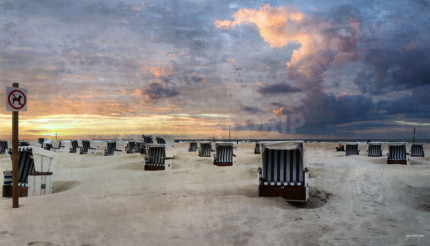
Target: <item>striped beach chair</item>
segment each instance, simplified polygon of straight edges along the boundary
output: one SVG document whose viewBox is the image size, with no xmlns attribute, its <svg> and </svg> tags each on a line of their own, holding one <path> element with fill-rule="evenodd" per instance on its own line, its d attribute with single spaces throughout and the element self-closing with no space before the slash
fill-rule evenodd
<svg viewBox="0 0 430 246">
<path fill-rule="evenodd" d="M 255 143 L 254 154 L 261 154 L 260 147 L 260 143 L 258 142 Z"/>
<path fill-rule="evenodd" d="M 424 151 L 423 144 L 412 144 L 411 146 L 410 153 L 411 151 L 411 156 L 414 157 L 423 157 L 425 156 Z"/>
<path fill-rule="evenodd" d="M 215 149 L 216 152 L 215 155 L 213 164 L 219 166 L 233 166 L 234 162 L 235 162 L 234 158 L 235 156 L 233 152 L 233 143 L 217 143 Z"/>
<path fill-rule="evenodd" d="M 1 141 L 0 142 L 0 154 L 5 154 L 6 152 L 7 149 L 8 151 L 8 142 L 7 140 L 3 140 Z"/>
<path fill-rule="evenodd" d="M 381 157 L 382 155 L 382 147 L 381 143 L 374 143 L 370 142 L 368 145 L 368 156 L 371 157 Z"/>
<path fill-rule="evenodd" d="M 80 150 L 80 154 L 88 154 L 88 150 L 90 149 L 90 140 L 82 140 L 82 148 Z"/>
<path fill-rule="evenodd" d="M 153 137 L 149 135 L 144 135 L 142 136 L 143 140 L 143 143 L 140 149 L 142 151 L 140 152 L 142 155 L 146 155 L 147 153 L 147 148 L 146 146 L 150 144 L 153 144 Z"/>
<path fill-rule="evenodd" d="M 43 148 L 44 140 L 46 139 L 42 138 L 38 138 L 38 143 L 41 144 L 41 148 Z"/>
<path fill-rule="evenodd" d="M 356 143 L 346 143 L 346 156 L 356 155 L 360 155 L 359 154 L 358 144 Z"/>
<path fill-rule="evenodd" d="M 197 151 L 197 142 L 193 142 L 195 141 L 189 143 L 189 147 L 188 151 L 190 152 L 194 152 Z"/>
<path fill-rule="evenodd" d="M 259 168 L 259 196 L 268 197 L 274 197 L 279 196 L 284 198 L 288 201 L 297 202 L 306 202 L 309 198 L 308 182 L 307 184 L 308 177 L 305 159 L 305 147 L 303 141 L 295 141 L 297 142 L 266 143 L 262 145 L 262 167 Z"/>
<path fill-rule="evenodd" d="M 129 153 L 135 153 L 136 146 L 136 142 L 134 141 L 129 141 L 126 147 L 126 152 Z"/>
<path fill-rule="evenodd" d="M 201 142 L 200 145 L 200 147 L 198 155 L 201 157 L 211 157 L 211 149 L 212 151 L 211 143 L 209 142 Z"/>
<path fill-rule="evenodd" d="M 78 140 L 72 140 L 71 143 L 72 147 L 70 147 L 70 149 L 69 153 L 77 153 L 78 144 Z"/>
<path fill-rule="evenodd" d="M 169 169 L 171 166 L 171 159 L 173 158 L 167 158 L 166 155 L 166 150 L 164 145 L 152 144 L 151 145 L 147 145 L 147 150 L 148 152 L 146 158 L 145 156 L 144 170 L 149 171 L 155 171 L 166 170 L 166 165 Z"/>
<path fill-rule="evenodd" d="M 388 147 L 389 152 L 387 154 L 387 164 L 400 164 L 407 165 L 409 164 L 409 160 L 407 151 L 407 144 L 405 143 L 390 143 L 389 142 Z"/>
<path fill-rule="evenodd" d="M 105 149 L 104 154 L 104 156 L 113 156 L 116 149 L 116 141 L 107 141 L 107 149 Z"/>
</svg>

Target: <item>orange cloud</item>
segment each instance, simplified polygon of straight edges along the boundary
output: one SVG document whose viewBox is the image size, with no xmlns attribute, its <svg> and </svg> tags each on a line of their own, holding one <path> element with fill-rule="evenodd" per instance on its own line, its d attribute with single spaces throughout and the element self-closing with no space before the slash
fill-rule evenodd
<svg viewBox="0 0 430 246">
<path fill-rule="evenodd" d="M 166 76 L 172 73 L 173 71 L 173 67 L 169 66 L 156 66 L 152 67 L 141 67 L 141 71 L 144 73 L 151 73 L 156 77 L 158 78 Z"/>
<path fill-rule="evenodd" d="M 289 8 L 285 7 L 272 8 L 269 3 L 257 10 L 251 9 L 239 9 L 233 16 L 234 20 L 230 21 L 226 20 L 216 20 L 214 23 L 218 28 L 226 30 L 240 24 L 250 24 L 255 26 L 258 30 L 261 37 L 272 47 L 282 47 L 292 43 L 298 43 L 301 47 L 293 51 L 291 61 L 287 63 L 287 66 L 300 61 L 304 57 L 315 52 L 317 48 L 318 44 L 321 39 L 318 33 L 310 32 L 300 25 L 306 17 L 305 15 L 296 8 L 292 7 Z"/>
</svg>

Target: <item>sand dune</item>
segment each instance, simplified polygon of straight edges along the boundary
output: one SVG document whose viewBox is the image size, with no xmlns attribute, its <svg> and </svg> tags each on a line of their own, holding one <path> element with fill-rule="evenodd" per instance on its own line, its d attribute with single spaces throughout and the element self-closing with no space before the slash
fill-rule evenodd
<svg viewBox="0 0 430 246">
<path fill-rule="evenodd" d="M 430 245 L 430 158 L 411 158 L 411 166 L 385 165 L 386 157 L 370 158 L 366 156 L 366 146 L 360 146 L 360 156 L 345 157 L 343 152 L 335 152 L 333 143 L 307 143 L 307 160 L 310 171 L 310 199 L 307 205 L 290 204 L 279 198 L 263 198 L 257 196 L 258 177 L 257 170 L 260 164 L 260 155 L 253 155 L 253 143 L 240 143 L 235 151 L 237 155 L 237 165 L 233 167 L 219 167 L 212 165 L 213 158 L 198 157 L 196 152 L 188 152 L 188 144 L 175 144 L 175 157 L 171 170 L 163 172 L 144 172 L 143 157 L 138 154 L 115 153 L 115 156 L 106 157 L 92 154 L 82 155 L 59 152 L 53 178 L 54 195 L 21 198 L 19 209 L 11 209 L 12 200 L 0 198 L 0 245 L 310 245 Z M 0 157 L 0 170 L 10 169 L 10 157 Z M 430 151 L 425 145 L 427 156 Z M 387 148 L 384 144 L 384 157 Z"/>
</svg>

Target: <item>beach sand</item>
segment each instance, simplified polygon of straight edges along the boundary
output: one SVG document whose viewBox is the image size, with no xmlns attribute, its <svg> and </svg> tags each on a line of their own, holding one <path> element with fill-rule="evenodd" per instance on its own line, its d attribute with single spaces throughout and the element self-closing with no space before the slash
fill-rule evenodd
<svg viewBox="0 0 430 246">
<path fill-rule="evenodd" d="M 162 172 L 144 172 L 143 155 L 116 152 L 114 156 L 106 157 L 92 154 L 82 155 L 59 152 L 53 175 L 54 194 L 50 195 L 20 198 L 20 208 L 12 209 L 12 199 L 0 198 L 0 245 L 226 245 L 430 245 L 430 158 L 411 158 L 411 165 L 386 165 L 387 144 L 383 145 L 383 157 L 366 157 L 366 145 L 360 145 L 360 156 L 345 156 L 345 152 L 335 152 L 336 143 L 306 143 L 306 155 L 310 176 L 310 199 L 306 206 L 287 203 L 281 198 L 270 198 L 258 197 L 258 180 L 257 169 L 260 165 L 261 156 L 253 153 L 254 143 L 240 143 L 235 151 L 237 156 L 236 167 L 219 167 L 212 165 L 213 158 L 198 157 L 197 152 L 188 152 L 189 143 L 175 144 L 172 170 Z M 0 172 L 11 168 L 10 156 L 0 156 Z M 425 145 L 425 154 L 430 155 L 429 145 Z"/>
</svg>

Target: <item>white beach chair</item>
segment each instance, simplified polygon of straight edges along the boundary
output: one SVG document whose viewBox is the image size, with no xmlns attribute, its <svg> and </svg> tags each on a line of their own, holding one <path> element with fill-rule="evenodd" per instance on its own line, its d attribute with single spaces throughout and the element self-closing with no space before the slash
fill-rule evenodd
<svg viewBox="0 0 430 246">
<path fill-rule="evenodd" d="M 346 143 L 346 156 L 355 155 L 359 155 L 359 153 L 358 144 L 356 143 Z"/>
<path fill-rule="evenodd" d="M 415 144 L 415 143 L 411 145 L 411 150 L 410 148 L 411 156 L 414 157 L 425 157 L 424 151 L 423 144 Z"/>
<path fill-rule="evenodd" d="M 255 143 L 254 154 L 261 154 L 260 145 L 260 143 L 258 142 Z"/>
<path fill-rule="evenodd" d="M 145 157 L 144 170 L 147 171 L 157 171 L 166 170 L 166 168 L 171 168 L 172 161 L 172 157 L 166 157 L 166 150 L 164 145 L 154 144 L 149 144 L 151 145 L 147 145 L 147 156 Z"/>
<path fill-rule="evenodd" d="M 189 143 L 189 147 L 188 151 L 190 152 L 194 152 L 197 151 L 197 142 L 194 141 Z"/>
<path fill-rule="evenodd" d="M 307 202 L 309 198 L 308 179 L 305 156 L 305 147 L 303 141 L 293 141 L 295 142 L 268 143 L 262 144 L 262 167 L 259 168 L 259 196 L 270 197 L 274 197 L 279 196 L 284 198 L 288 201 L 297 202 Z"/>
<path fill-rule="evenodd" d="M 198 155 L 201 157 L 211 157 L 211 148 L 212 150 L 211 143 L 209 142 L 200 142 L 200 147 Z"/>
<path fill-rule="evenodd" d="M 381 157 L 382 155 L 382 145 L 381 143 L 371 142 L 368 145 L 368 156 L 371 157 Z"/>
<path fill-rule="evenodd" d="M 388 146 L 389 151 L 387 154 L 387 164 L 398 164 L 409 165 L 409 156 L 408 158 L 409 153 L 407 153 L 407 144 L 405 143 L 389 143 Z"/>
</svg>

